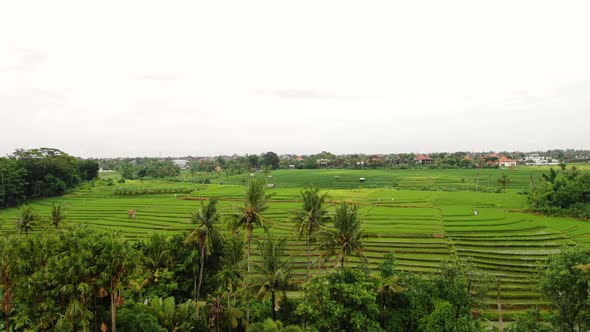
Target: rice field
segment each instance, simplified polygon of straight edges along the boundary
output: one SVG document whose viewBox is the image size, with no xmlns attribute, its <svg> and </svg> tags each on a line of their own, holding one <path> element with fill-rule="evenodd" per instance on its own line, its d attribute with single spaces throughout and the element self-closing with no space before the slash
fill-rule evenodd
<svg viewBox="0 0 590 332">
<path fill-rule="evenodd" d="M 291 217 L 300 204 L 299 193 L 304 186 L 312 182 L 328 191 L 332 209 L 340 200 L 352 201 L 362 205 L 365 253 L 369 260 L 368 268 L 376 270 L 387 252 L 394 251 L 398 270 L 420 273 L 435 273 L 442 261 L 453 260 L 465 265 L 471 271 L 499 278 L 502 282 L 502 302 L 507 320 L 511 313 L 520 312 L 534 305 L 546 307 L 536 288 L 536 273 L 550 255 L 558 253 L 564 246 L 585 245 L 590 243 L 590 224 L 573 219 L 539 216 L 525 212 L 526 196 L 518 193 L 541 175 L 540 170 L 533 168 L 519 168 L 508 170 L 402 170 L 394 171 L 372 170 L 284 170 L 271 172 L 269 182 L 276 184 L 267 216 L 272 236 L 287 236 L 295 282 L 303 281 L 305 275 L 306 257 L 304 241 L 298 239 Z M 130 240 L 139 240 L 155 232 L 170 234 L 191 230 L 189 215 L 206 199 L 219 198 L 221 214 L 233 214 L 241 203 L 245 187 L 226 180 L 223 184 L 198 185 L 194 191 L 186 192 L 187 184 L 158 181 L 128 181 L 124 184 L 87 186 L 61 197 L 36 201 L 32 203 L 47 221 L 52 202 L 67 203 L 69 211 L 68 223 L 84 224 L 100 229 L 114 229 Z M 513 180 L 506 193 L 475 191 L 473 180 L 476 176 L 496 178 L 506 171 Z M 0 211 L 5 222 L 0 228 L 4 232 L 14 231 L 17 208 Z M 494 319 L 497 295 L 492 291 L 487 302 L 486 317 Z M 125 188 L 138 188 L 154 194 L 115 195 L 115 191 Z M 331 265 L 322 266 L 314 251 L 313 273 L 319 273 Z M 34 232 L 52 231 L 46 222 L 35 227 Z M 178 188 L 178 192 L 158 193 L 157 188 Z M 136 219 L 128 218 L 127 210 L 137 210 Z M 347 264 L 360 265 L 359 259 L 350 258 Z M 393 189 L 389 184 L 394 178 L 400 189 Z M 359 183 L 358 177 L 366 177 L 365 184 Z M 421 190 L 428 183 L 433 183 L 427 190 Z M 259 237 L 262 233 L 259 229 L 255 234 Z M 473 179 L 462 182 L 461 178 Z"/>
</svg>

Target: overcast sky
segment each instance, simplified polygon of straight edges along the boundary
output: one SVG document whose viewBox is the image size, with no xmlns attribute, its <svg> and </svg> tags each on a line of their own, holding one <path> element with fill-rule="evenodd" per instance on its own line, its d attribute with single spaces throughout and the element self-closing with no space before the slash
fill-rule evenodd
<svg viewBox="0 0 590 332">
<path fill-rule="evenodd" d="M 527 150 L 555 148 L 590 148 L 590 2 L 544 1 L 354 1 L 167 1 L 37 1 L 0 1 L 0 156 L 19 148 L 56 147 L 76 156 L 171 156 L 257 153 L 270 150 L 280 153 L 311 153 L 326 150 L 336 153 L 379 153 L 475 150 Z"/>
</svg>

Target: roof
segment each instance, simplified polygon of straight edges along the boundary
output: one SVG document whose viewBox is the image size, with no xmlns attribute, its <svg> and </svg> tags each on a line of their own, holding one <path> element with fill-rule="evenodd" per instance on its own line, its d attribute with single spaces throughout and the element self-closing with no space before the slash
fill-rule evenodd
<svg viewBox="0 0 590 332">
<path fill-rule="evenodd" d="M 505 162 L 516 162 L 516 160 L 507 158 L 506 156 L 501 156 L 499 159 L 499 161 L 500 163 Z"/>
<path fill-rule="evenodd" d="M 426 160 L 434 160 L 427 155 L 419 155 L 417 156 L 416 156 L 415 160 L 419 161 Z"/>
</svg>

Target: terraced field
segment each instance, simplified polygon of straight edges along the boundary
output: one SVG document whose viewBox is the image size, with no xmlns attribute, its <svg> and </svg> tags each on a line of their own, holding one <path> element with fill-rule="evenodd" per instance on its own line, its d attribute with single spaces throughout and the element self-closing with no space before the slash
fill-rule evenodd
<svg viewBox="0 0 590 332">
<path fill-rule="evenodd" d="M 536 182 L 547 169 L 539 167 L 516 167 L 514 168 L 490 169 L 406 169 L 384 170 L 360 169 L 330 169 L 302 170 L 294 169 L 273 171 L 269 180 L 280 188 L 300 188 L 312 183 L 324 188 L 346 189 L 396 187 L 409 190 L 434 190 L 461 191 L 468 190 L 472 191 L 493 190 L 499 189 L 497 179 L 505 173 L 512 181 L 506 188 L 513 189 L 525 189 L 530 188 L 531 180 Z M 220 176 L 213 182 L 240 185 L 250 174 L 231 176 Z M 366 178 L 365 184 L 359 183 L 359 178 Z M 263 173 L 257 173 L 253 176 L 263 177 Z"/>
<path fill-rule="evenodd" d="M 376 269 L 387 252 L 394 251 L 398 270 L 435 274 L 442 261 L 455 260 L 466 265 L 470 271 L 501 279 L 503 306 L 508 317 L 533 305 L 545 306 L 536 289 L 535 277 L 538 269 L 550 255 L 557 253 L 565 246 L 590 243 L 590 224 L 572 219 L 544 217 L 523 212 L 526 196 L 518 194 L 518 186 L 503 193 L 428 191 L 387 189 L 337 189 L 328 189 L 331 203 L 335 204 L 342 200 L 352 201 L 362 205 L 365 251 L 371 269 Z M 66 202 L 69 206 L 69 222 L 88 225 L 101 229 L 116 229 L 129 240 L 138 240 L 154 232 L 169 234 L 188 231 L 191 227 L 188 218 L 191 212 L 197 209 L 201 200 L 215 197 L 221 200 L 220 209 L 223 214 L 232 214 L 241 203 L 244 187 L 240 185 L 214 184 L 203 187 L 195 185 L 195 191 L 189 194 L 152 194 L 129 196 L 117 196 L 113 194 L 117 186 L 179 186 L 186 187 L 186 183 L 167 183 L 155 181 L 129 181 L 125 184 L 88 186 L 63 197 L 37 201 L 32 203 L 46 219 L 52 202 Z M 294 281 L 302 281 L 305 275 L 306 259 L 304 242 L 298 239 L 291 217 L 300 204 L 298 200 L 300 188 L 295 185 L 282 185 L 272 191 L 273 196 L 267 216 L 273 236 L 288 236 L 289 254 L 295 270 Z M 0 210 L 6 221 L 0 230 L 7 233 L 13 230 L 17 209 Z M 496 293 L 491 291 L 488 302 L 489 310 L 486 314 L 490 319 L 495 316 Z M 330 263 L 322 265 L 315 250 L 313 268 L 314 274 L 330 268 Z M 48 225 L 36 225 L 34 232 L 52 231 Z M 129 209 L 137 210 L 137 217 L 131 220 L 126 213 Z M 350 258 L 346 264 L 359 266 L 361 262 L 356 258 Z M 271 174 L 277 179 L 284 177 L 282 171 Z M 357 173 L 347 176 L 358 177 Z M 369 171 L 368 179 L 373 178 Z"/>
</svg>

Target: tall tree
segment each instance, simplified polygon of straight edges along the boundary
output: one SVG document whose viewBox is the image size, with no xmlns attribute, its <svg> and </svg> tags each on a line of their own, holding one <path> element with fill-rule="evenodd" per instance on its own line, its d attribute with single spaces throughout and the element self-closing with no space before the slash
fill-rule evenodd
<svg viewBox="0 0 590 332">
<path fill-rule="evenodd" d="M 60 203 L 53 203 L 51 207 L 50 220 L 51 223 L 56 229 L 62 227 L 64 222 L 67 217 L 67 213 L 65 213 L 65 208 L 64 204 Z"/>
<path fill-rule="evenodd" d="M 266 153 L 262 155 L 262 164 L 270 167 L 273 169 L 278 169 L 280 166 L 280 160 L 277 154 L 273 152 L 266 152 Z"/>
<path fill-rule="evenodd" d="M 213 252 L 213 242 L 220 238 L 220 234 L 217 228 L 220 217 L 216 207 L 218 202 L 216 199 L 212 199 L 207 203 L 201 202 L 201 206 L 199 210 L 193 213 L 191 217 L 191 222 L 195 225 L 195 229 L 190 233 L 187 239 L 190 242 L 196 242 L 200 252 L 200 264 L 198 284 L 196 291 L 196 300 L 200 300 L 200 291 L 202 283 L 205 258 Z"/>
<path fill-rule="evenodd" d="M 326 193 L 321 194 L 319 188 L 315 187 L 310 188 L 301 192 L 301 197 L 303 201 L 302 207 L 297 213 L 295 217 L 295 221 L 297 224 L 297 228 L 300 238 L 304 237 L 306 242 L 307 258 L 307 267 L 306 278 L 308 281 L 310 276 L 311 256 L 311 243 L 316 232 L 322 226 L 331 219 L 325 206 L 327 197 Z"/>
<path fill-rule="evenodd" d="M 364 235 L 361 229 L 361 221 L 358 214 L 359 206 L 343 202 L 336 208 L 336 214 L 334 218 L 334 231 L 328 233 L 328 239 L 323 246 L 327 250 L 324 254 L 326 260 L 334 256 L 335 265 L 339 265 L 343 268 L 345 264 L 345 258 L 350 255 L 354 255 L 362 259 L 366 262 L 367 260 L 363 253 L 362 239 Z"/>
<path fill-rule="evenodd" d="M 116 308 L 122 304 L 123 298 L 123 293 L 122 284 L 128 275 L 135 266 L 137 256 L 130 246 L 120 237 L 118 233 L 114 232 L 104 239 L 105 243 L 105 248 L 101 256 L 101 266 L 97 267 L 102 271 L 101 275 L 102 279 L 109 291 L 111 311 L 111 331 L 116 332 Z"/>
<path fill-rule="evenodd" d="M 239 284 L 242 279 L 242 273 L 244 250 L 243 252 L 244 242 L 240 236 L 232 236 L 225 242 L 223 247 L 222 266 L 217 275 L 217 279 L 219 282 L 221 292 L 226 292 L 227 300 L 226 320 L 232 328 L 236 328 L 238 324 L 237 318 L 241 317 L 242 313 L 236 309 L 232 309 L 231 298 L 236 293 Z"/>
<path fill-rule="evenodd" d="M 575 247 L 570 249 L 565 250 L 561 254 L 552 256 L 548 259 L 546 268 L 541 275 L 540 282 L 540 287 L 541 293 L 551 304 L 557 311 L 557 327 L 566 331 L 583 331 L 587 330 L 590 323 L 587 318 L 590 311 L 590 306 L 588 302 L 589 286 L 586 272 L 578 267 L 582 266 L 590 261 L 590 250 L 586 248 Z"/>
<path fill-rule="evenodd" d="M 251 271 L 251 250 L 252 234 L 255 227 L 260 227 L 264 229 L 268 227 L 264 213 L 269 209 L 268 202 L 270 196 L 266 194 L 266 182 L 259 180 L 251 179 L 247 186 L 244 201 L 244 206 L 240 208 L 239 213 L 234 215 L 232 227 L 235 231 L 242 227 L 246 230 L 247 250 L 247 273 L 249 278 Z M 249 323 L 249 308 L 246 313 L 246 319 Z"/>
<path fill-rule="evenodd" d="M 41 217 L 33 207 L 29 205 L 23 205 L 19 211 L 18 216 L 17 225 L 19 236 L 23 230 L 27 236 L 32 229 L 34 225 L 41 220 Z"/>
<path fill-rule="evenodd" d="M 505 174 L 502 174 L 500 178 L 499 177 L 498 182 L 502 187 L 504 192 L 506 192 L 506 189 L 507 185 L 511 183 L 511 179 Z"/>
<path fill-rule="evenodd" d="M 286 295 L 286 290 L 288 286 L 291 272 L 289 264 L 289 259 L 285 255 L 285 246 L 287 241 L 285 237 L 273 240 L 270 234 L 267 234 L 267 238 L 263 241 L 257 241 L 258 246 L 262 262 L 256 265 L 255 269 L 259 279 L 259 289 L 257 297 L 262 299 L 270 295 L 273 320 L 277 319 L 277 313 L 280 308 L 280 302 Z"/>
</svg>

